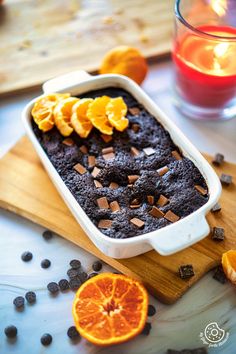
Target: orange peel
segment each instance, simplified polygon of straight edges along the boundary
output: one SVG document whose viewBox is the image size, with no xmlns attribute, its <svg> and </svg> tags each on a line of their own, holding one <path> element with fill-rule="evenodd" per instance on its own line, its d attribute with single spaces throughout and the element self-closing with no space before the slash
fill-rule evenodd
<svg viewBox="0 0 236 354">
<path fill-rule="evenodd" d="M 103 273 L 94 277 L 83 283 L 77 292 L 75 298 L 72 311 L 76 327 L 80 334 L 89 341 L 97 345 L 105 346 L 122 343 L 129 340 L 139 334 L 143 329 L 147 318 L 148 298 L 147 292 L 141 283 L 133 279 L 121 274 Z"/>
<path fill-rule="evenodd" d="M 222 254 L 222 264 L 224 272 L 227 277 L 232 283 L 236 285 L 236 250 L 230 250 Z"/>
</svg>

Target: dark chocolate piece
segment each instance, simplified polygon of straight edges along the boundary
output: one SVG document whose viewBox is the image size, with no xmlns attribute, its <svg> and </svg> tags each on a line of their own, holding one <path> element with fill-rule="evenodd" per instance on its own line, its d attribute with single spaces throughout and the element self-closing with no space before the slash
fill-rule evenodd
<svg viewBox="0 0 236 354">
<path fill-rule="evenodd" d="M 219 166 L 224 162 L 224 155 L 220 153 L 217 153 L 212 161 L 213 164 Z"/>
<path fill-rule="evenodd" d="M 221 211 L 221 207 L 219 203 L 216 203 L 211 210 L 212 214 L 213 213 Z"/>
<path fill-rule="evenodd" d="M 179 274 L 182 279 L 186 279 L 191 277 L 195 275 L 193 268 L 194 267 L 190 264 L 186 264 L 188 265 L 183 265 L 179 267 Z"/>
<path fill-rule="evenodd" d="M 227 174 L 223 174 L 220 176 L 220 180 L 222 184 L 222 185 L 226 186 L 230 186 L 228 185 L 232 184 L 232 176 Z"/>
<path fill-rule="evenodd" d="M 222 284 L 225 284 L 227 282 L 227 278 L 224 272 L 222 265 L 221 265 L 217 267 L 216 267 L 214 271 L 213 278 Z"/>
<path fill-rule="evenodd" d="M 216 241 L 223 241 L 225 236 L 224 229 L 220 227 L 213 227 L 212 234 L 212 239 Z"/>
</svg>

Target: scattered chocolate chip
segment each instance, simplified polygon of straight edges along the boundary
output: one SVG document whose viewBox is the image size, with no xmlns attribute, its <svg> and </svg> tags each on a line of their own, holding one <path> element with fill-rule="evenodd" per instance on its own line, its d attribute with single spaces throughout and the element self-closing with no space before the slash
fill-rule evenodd
<svg viewBox="0 0 236 354">
<path fill-rule="evenodd" d="M 150 147 L 146 147 L 148 148 L 144 148 L 143 150 L 146 156 L 150 156 L 154 154 L 155 154 L 156 151 L 152 148 Z"/>
<path fill-rule="evenodd" d="M 225 284 L 227 282 L 227 278 L 224 272 L 222 265 L 221 265 L 217 267 L 216 267 L 214 271 L 213 278 L 222 284 Z"/>
<path fill-rule="evenodd" d="M 55 282 L 51 282 L 47 285 L 47 289 L 48 289 L 50 293 L 55 294 L 59 291 L 59 287 L 57 283 Z"/>
<path fill-rule="evenodd" d="M 222 164 L 224 161 L 224 155 L 220 154 L 222 153 L 217 153 L 212 161 L 212 162 L 214 165 L 218 165 L 218 166 Z"/>
<path fill-rule="evenodd" d="M 160 195 L 160 196 L 157 202 L 157 205 L 160 205 L 162 207 L 169 203 L 169 199 L 164 196 L 165 195 Z"/>
<path fill-rule="evenodd" d="M 140 110 L 138 107 L 133 107 L 128 109 L 129 113 L 131 113 L 133 116 L 138 115 L 139 115 L 141 111 Z"/>
<path fill-rule="evenodd" d="M 117 189 L 119 186 L 117 183 L 113 182 L 111 182 L 109 186 L 109 188 L 113 189 Z"/>
<path fill-rule="evenodd" d="M 81 336 L 80 335 L 75 326 L 71 326 L 71 328 L 70 326 L 67 332 L 68 337 L 73 340 L 77 339 Z"/>
<path fill-rule="evenodd" d="M 150 215 L 156 218 L 160 218 L 164 217 L 164 214 L 160 209 L 155 206 L 153 206 L 151 210 L 149 212 Z"/>
<path fill-rule="evenodd" d="M 130 175 L 129 174 L 128 179 L 129 184 L 133 184 L 136 180 L 137 181 L 140 176 L 138 175 Z"/>
<path fill-rule="evenodd" d="M 148 195 L 147 198 L 148 203 L 151 205 L 155 204 L 154 203 L 154 196 L 150 195 Z"/>
<path fill-rule="evenodd" d="M 11 325 L 7 326 L 4 330 L 4 332 L 7 338 L 15 338 L 17 335 L 17 329 L 14 325 Z"/>
<path fill-rule="evenodd" d="M 102 268 L 102 262 L 100 261 L 95 261 L 92 265 L 92 269 L 96 272 L 100 271 Z"/>
<path fill-rule="evenodd" d="M 223 174 L 220 176 L 220 180 L 222 184 L 222 185 L 229 186 L 231 183 L 232 185 L 232 177 L 231 175 Z"/>
<path fill-rule="evenodd" d="M 31 252 L 27 251 L 25 252 L 21 255 L 21 259 L 25 262 L 27 262 L 31 260 L 32 260 L 33 256 L 33 254 Z"/>
<path fill-rule="evenodd" d="M 213 227 L 212 234 L 212 239 L 216 241 L 223 241 L 225 236 L 224 229 L 220 227 Z"/>
<path fill-rule="evenodd" d="M 16 297 L 13 301 L 13 305 L 14 304 L 16 308 L 20 308 L 24 307 L 24 303 L 25 303 L 24 297 L 20 296 Z"/>
<path fill-rule="evenodd" d="M 178 221 L 180 218 L 179 216 L 175 214 L 170 210 L 164 215 L 164 218 L 173 223 Z"/>
<path fill-rule="evenodd" d="M 132 146 L 130 150 L 133 156 L 137 156 L 141 153 L 140 152 L 137 148 L 133 147 Z"/>
<path fill-rule="evenodd" d="M 100 209 L 109 209 L 109 205 L 108 201 L 106 197 L 102 197 L 97 199 L 97 204 Z"/>
<path fill-rule="evenodd" d="M 32 304 L 36 302 L 36 293 L 32 291 L 30 291 L 26 293 L 25 296 L 26 299 L 28 303 Z"/>
<path fill-rule="evenodd" d="M 152 327 L 151 323 L 147 322 L 146 321 L 144 328 L 141 333 L 143 335 L 149 335 L 150 332 Z"/>
<path fill-rule="evenodd" d="M 179 267 L 179 274 L 182 279 L 186 279 L 191 277 L 195 275 L 193 268 L 194 267 L 190 264 L 186 264 L 188 265 L 183 265 Z"/>
<path fill-rule="evenodd" d="M 77 276 L 78 276 L 78 269 L 76 269 L 70 268 L 67 272 L 68 277 L 71 279 Z"/>
<path fill-rule="evenodd" d="M 140 129 L 140 125 L 136 123 L 134 123 L 135 124 L 132 124 L 131 128 L 136 134 Z"/>
<path fill-rule="evenodd" d="M 154 306 L 150 304 L 148 306 L 148 316 L 150 317 L 155 315 L 156 314 L 156 310 Z"/>
<path fill-rule="evenodd" d="M 88 149 L 85 145 L 82 145 L 82 147 L 81 145 L 79 149 L 83 154 L 87 154 L 88 153 Z"/>
<path fill-rule="evenodd" d="M 75 277 L 71 279 L 70 279 L 69 283 L 70 289 L 75 291 L 76 290 L 81 286 L 81 281 L 79 277 Z"/>
<path fill-rule="evenodd" d="M 74 259 L 70 261 L 70 264 L 71 268 L 75 269 L 79 269 L 81 267 L 81 263 L 80 260 Z"/>
<path fill-rule="evenodd" d="M 95 156 L 91 155 L 89 155 L 88 158 L 88 166 L 90 167 L 94 167 L 96 163 L 96 159 Z"/>
<path fill-rule="evenodd" d="M 87 171 L 85 167 L 79 163 L 77 163 L 77 164 L 72 167 L 78 172 L 78 173 L 82 175 L 86 173 Z"/>
<path fill-rule="evenodd" d="M 199 185 L 194 185 L 194 187 L 198 192 L 204 196 L 205 196 L 209 193 L 208 192 L 206 189 Z"/>
<path fill-rule="evenodd" d="M 101 170 L 102 169 L 100 169 L 95 166 L 91 174 L 95 179 L 99 174 Z"/>
<path fill-rule="evenodd" d="M 41 267 L 45 269 L 49 268 L 51 264 L 51 261 L 47 259 L 45 259 L 41 261 Z"/>
<path fill-rule="evenodd" d="M 165 174 L 169 171 L 169 168 L 166 166 L 163 167 L 157 170 L 157 173 L 160 175 L 158 176 L 163 176 Z"/>
<path fill-rule="evenodd" d="M 53 234 L 52 231 L 48 230 L 45 230 L 42 235 L 45 240 L 49 240 L 53 238 Z"/>
<path fill-rule="evenodd" d="M 137 218 L 132 218 L 130 221 L 132 224 L 139 228 L 141 228 L 145 225 L 144 221 L 141 220 Z"/>
<path fill-rule="evenodd" d="M 177 160 L 182 160 L 182 158 L 178 151 L 175 150 L 171 152 L 172 156 Z"/>
<path fill-rule="evenodd" d="M 101 219 L 98 224 L 98 228 L 105 229 L 111 228 L 112 224 L 112 221 L 108 219 Z"/>
<path fill-rule="evenodd" d="M 50 334 L 46 333 L 44 334 L 43 334 L 40 340 L 42 345 L 47 346 L 51 344 L 52 340 L 52 336 Z"/>
<path fill-rule="evenodd" d="M 65 291 L 69 289 L 69 283 L 67 279 L 61 279 L 58 283 L 59 287 L 61 291 Z"/>
<path fill-rule="evenodd" d="M 93 272 L 91 273 L 90 273 L 88 277 L 89 279 L 94 277 L 95 276 L 99 275 L 97 274 L 99 273 Z"/>
<path fill-rule="evenodd" d="M 213 213 L 221 211 L 221 207 L 219 203 L 216 203 L 211 210 L 212 214 Z"/>
<path fill-rule="evenodd" d="M 120 207 L 118 202 L 116 201 L 114 201 L 110 203 L 110 208 L 113 213 L 116 212 L 120 211 Z"/>
<path fill-rule="evenodd" d="M 107 147 L 102 149 L 102 153 L 103 155 L 114 152 L 114 148 L 112 147 Z"/>
<path fill-rule="evenodd" d="M 98 180 L 94 180 L 94 184 L 96 188 L 102 188 L 103 186 L 102 185 Z"/>
<path fill-rule="evenodd" d="M 73 139 L 69 138 L 67 138 L 63 140 L 62 143 L 67 146 L 73 146 L 74 144 L 74 143 Z"/>
<path fill-rule="evenodd" d="M 78 273 L 78 276 L 81 282 L 84 283 L 88 278 L 88 274 L 87 273 L 83 271 L 83 272 Z"/>
<path fill-rule="evenodd" d="M 112 136 L 103 134 L 101 134 L 101 139 L 102 137 L 103 141 L 107 143 L 111 141 L 112 140 Z"/>
<path fill-rule="evenodd" d="M 104 154 L 103 157 L 105 160 L 110 160 L 114 158 L 115 158 L 115 154 L 112 152 L 110 153 Z"/>
</svg>

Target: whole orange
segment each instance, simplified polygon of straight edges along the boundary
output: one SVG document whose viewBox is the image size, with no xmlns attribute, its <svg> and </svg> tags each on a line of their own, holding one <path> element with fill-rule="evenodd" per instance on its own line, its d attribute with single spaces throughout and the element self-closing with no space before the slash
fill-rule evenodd
<svg viewBox="0 0 236 354">
<path fill-rule="evenodd" d="M 148 70 L 147 62 L 141 53 L 138 49 L 127 46 L 118 46 L 109 51 L 104 57 L 101 64 L 99 72 L 102 74 L 112 73 L 125 75 L 134 80 L 136 83 L 141 84 L 145 78 Z"/>
</svg>

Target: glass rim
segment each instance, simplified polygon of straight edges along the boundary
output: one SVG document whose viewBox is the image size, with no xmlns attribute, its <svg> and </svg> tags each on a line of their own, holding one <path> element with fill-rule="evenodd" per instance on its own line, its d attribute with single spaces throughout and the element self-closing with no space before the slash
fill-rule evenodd
<svg viewBox="0 0 236 354">
<path fill-rule="evenodd" d="M 181 0 L 176 0 L 175 3 L 175 14 L 179 21 L 189 29 L 193 32 L 194 32 L 200 36 L 204 36 L 205 37 L 217 40 L 226 41 L 236 41 L 236 35 L 234 36 L 220 36 L 211 34 L 207 32 L 202 31 L 193 26 L 187 21 L 185 19 L 182 14 L 180 10 L 180 6 Z M 234 28 L 233 26 L 232 28 Z M 235 29 L 236 31 L 236 28 Z"/>
</svg>

